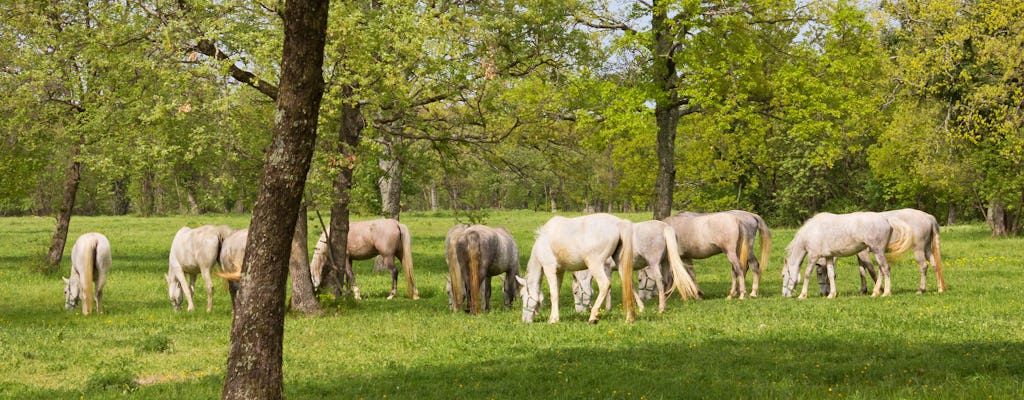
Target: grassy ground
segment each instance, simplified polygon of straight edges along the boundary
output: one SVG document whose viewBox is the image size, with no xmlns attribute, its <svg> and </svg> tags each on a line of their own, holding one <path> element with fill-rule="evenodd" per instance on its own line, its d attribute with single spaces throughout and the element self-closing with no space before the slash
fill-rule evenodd
<svg viewBox="0 0 1024 400">
<path fill-rule="evenodd" d="M 708 298 L 701 301 L 670 300 L 666 313 L 656 314 L 653 306 L 632 325 L 626 325 L 620 308 L 605 314 L 598 325 L 587 325 L 585 315 L 573 313 L 565 283 L 561 324 L 547 325 L 547 307 L 534 325 L 519 323 L 519 307 L 476 316 L 450 314 L 444 292 L 443 236 L 455 220 L 446 213 L 410 213 L 403 216 L 413 234 L 416 279 L 423 298 L 385 300 L 390 284 L 387 275 L 371 272 L 371 262 L 357 263 L 357 278 L 367 300 L 326 302 L 330 312 L 319 318 L 290 317 L 286 320 L 285 365 L 286 395 L 291 398 L 470 398 L 587 398 L 656 399 L 667 398 L 1020 398 L 1024 393 L 1024 323 L 1020 285 L 1024 280 L 1020 239 L 991 239 L 981 225 L 943 228 L 943 253 L 949 292 L 938 294 L 931 274 L 928 294 L 916 295 L 917 268 L 906 258 L 894 268 L 894 296 L 883 298 L 861 297 L 854 259 L 844 259 L 838 267 L 839 298 L 830 300 L 815 296 L 803 301 L 779 296 L 782 251 L 794 231 L 775 229 L 773 251 L 760 299 L 725 300 L 729 282 L 724 256 L 697 262 L 698 279 Z M 221 390 L 230 329 L 229 296 L 218 281 L 213 312 L 173 313 L 166 295 L 167 248 L 179 226 L 222 222 L 239 229 L 248 225 L 248 216 L 155 217 L 77 217 L 72 220 L 70 240 L 87 231 L 102 231 L 112 241 L 114 263 L 105 293 L 105 314 L 86 317 L 63 311 L 62 281 L 30 270 L 47 246 L 53 220 L 27 217 L 0 220 L 0 398 L 215 398 Z M 551 214 L 517 211 L 490 213 L 487 224 L 508 226 L 518 241 L 525 266 L 534 232 Z M 199 291 L 196 308 L 202 310 L 206 295 Z M 310 242 L 320 234 L 313 219 Z M 60 274 L 70 269 L 66 255 Z M 641 221 L 647 215 L 627 215 Z"/>
</svg>

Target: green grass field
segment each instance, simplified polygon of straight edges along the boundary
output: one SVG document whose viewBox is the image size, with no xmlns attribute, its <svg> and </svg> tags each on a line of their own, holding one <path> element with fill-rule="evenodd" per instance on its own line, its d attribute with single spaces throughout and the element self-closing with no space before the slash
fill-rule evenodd
<svg viewBox="0 0 1024 400">
<path fill-rule="evenodd" d="M 839 298 L 828 300 L 815 294 L 805 301 L 780 296 L 780 263 L 793 230 L 774 229 L 773 253 L 759 299 L 727 300 L 729 277 L 724 256 L 696 262 L 698 277 L 707 299 L 685 302 L 673 297 L 664 314 L 657 314 L 654 301 L 635 324 L 627 325 L 620 307 L 604 314 L 599 325 L 586 324 L 586 316 L 572 312 L 568 283 L 563 284 L 562 323 L 546 325 L 547 302 L 535 324 L 521 324 L 518 300 L 511 311 L 501 309 L 477 316 L 449 313 L 444 288 L 443 237 L 455 220 L 447 213 L 407 213 L 402 218 L 413 234 L 415 276 L 423 299 L 385 299 L 390 286 L 387 274 L 373 273 L 370 261 L 357 263 L 355 272 L 366 300 L 325 301 L 327 315 L 310 319 L 291 314 L 286 320 L 284 374 L 288 398 L 389 399 L 583 398 L 588 399 L 765 398 L 915 398 L 1014 399 L 1024 397 L 1024 320 L 1021 295 L 1024 278 L 1022 239 L 991 239 L 983 226 L 943 227 L 942 237 L 947 293 L 936 294 L 933 272 L 929 274 L 929 293 L 917 295 L 918 269 L 907 256 L 893 268 L 894 296 L 875 299 L 857 294 L 859 283 L 853 258 L 841 260 L 838 270 Z M 170 242 L 179 226 L 219 223 L 242 229 L 249 224 L 247 214 L 160 218 L 74 217 L 60 274 L 66 276 L 70 267 L 67 255 L 76 236 L 88 231 L 102 231 L 112 242 L 114 262 L 105 291 L 105 314 L 87 316 L 64 311 L 60 276 L 30 272 L 48 246 L 52 218 L 2 218 L 0 233 L 0 398 L 216 398 L 221 394 L 231 321 L 229 297 L 218 280 L 213 313 L 202 311 L 206 293 L 198 291 L 196 313 L 172 312 L 164 279 Z M 535 229 L 552 215 L 548 213 L 491 211 L 486 223 L 507 226 L 517 239 L 525 268 Z M 315 217 L 311 222 L 310 243 L 320 234 Z M 614 291 L 616 305 L 620 300 L 616 277 Z M 647 214 L 625 215 L 641 221 Z"/>
</svg>

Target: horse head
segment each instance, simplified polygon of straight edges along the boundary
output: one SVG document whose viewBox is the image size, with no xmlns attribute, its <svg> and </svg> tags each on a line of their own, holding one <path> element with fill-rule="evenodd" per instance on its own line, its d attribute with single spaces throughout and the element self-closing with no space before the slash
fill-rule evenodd
<svg viewBox="0 0 1024 400">
<path fill-rule="evenodd" d="M 80 291 L 77 284 L 77 280 L 72 280 L 68 278 L 61 277 L 65 284 L 64 292 L 65 296 L 65 310 L 70 311 L 74 309 L 77 305 L 80 297 Z"/>
<path fill-rule="evenodd" d="M 800 279 L 799 267 L 800 259 L 791 260 L 789 256 L 783 259 L 782 276 L 782 297 L 792 297 L 794 288 L 797 283 L 799 283 Z"/>
<path fill-rule="evenodd" d="M 540 313 L 538 311 L 540 305 L 543 301 L 543 295 L 540 291 L 539 283 L 532 289 L 526 280 L 516 275 L 516 279 L 519 284 L 519 294 L 523 302 L 522 318 L 523 322 L 529 323 L 533 322 L 533 318 Z"/>
<path fill-rule="evenodd" d="M 182 289 L 178 281 L 170 274 L 166 274 L 165 277 L 168 284 L 168 291 L 170 302 L 175 311 L 180 311 L 183 299 L 182 294 Z"/>
</svg>

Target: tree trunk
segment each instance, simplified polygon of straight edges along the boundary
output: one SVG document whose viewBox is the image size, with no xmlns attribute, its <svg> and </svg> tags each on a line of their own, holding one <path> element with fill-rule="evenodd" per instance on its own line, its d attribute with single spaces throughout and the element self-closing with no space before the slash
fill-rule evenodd
<svg viewBox="0 0 1024 400">
<path fill-rule="evenodd" d="M 1007 219 L 1005 206 L 1001 200 L 993 200 L 986 214 L 986 221 L 991 229 L 993 237 L 1002 237 L 1008 235 L 1008 230 L 1006 225 Z"/>
<path fill-rule="evenodd" d="M 142 193 L 139 208 L 139 212 L 141 215 L 146 217 L 151 216 L 155 213 L 155 203 L 156 199 L 154 183 L 155 176 L 151 169 L 147 169 L 143 175 L 141 183 L 141 191 Z"/>
<path fill-rule="evenodd" d="M 289 263 L 289 268 L 292 279 L 292 296 L 290 302 L 291 308 L 307 315 L 318 315 L 322 313 L 322 309 L 314 293 L 309 265 L 308 250 L 308 239 L 307 208 L 305 204 L 300 204 L 294 234 L 292 239 Z"/>
<path fill-rule="evenodd" d="M 126 175 L 112 182 L 112 212 L 114 215 L 121 216 L 125 215 L 129 212 L 130 206 L 130 198 L 128 194 L 130 179 L 129 175 Z"/>
<path fill-rule="evenodd" d="M 78 159 L 85 140 L 83 135 L 77 143 L 72 146 L 70 157 L 70 161 L 63 185 L 62 202 L 58 213 L 50 248 L 46 260 L 48 269 L 54 272 L 58 269 L 66 243 L 69 226 L 74 206 L 81 175 L 82 162 Z"/>
<path fill-rule="evenodd" d="M 382 211 L 385 216 L 395 219 L 399 219 L 401 208 L 402 166 L 400 161 L 392 148 L 393 144 L 389 144 L 385 156 L 381 158 L 378 162 L 379 167 L 384 171 L 384 175 L 378 182 L 382 200 Z"/>
<path fill-rule="evenodd" d="M 344 274 L 344 261 L 347 256 L 347 239 L 350 221 L 350 211 L 348 206 L 350 202 L 353 171 L 356 164 L 356 150 L 361 139 L 361 135 L 366 123 L 358 106 L 346 103 L 341 106 L 342 119 L 339 131 L 338 153 L 341 157 L 341 161 L 336 164 L 338 175 L 335 181 L 335 201 L 332 205 L 331 212 L 329 246 L 332 251 L 328 254 L 331 258 L 331 272 L 334 278 L 330 281 L 335 285 L 334 291 L 339 292 L 344 284 L 354 285 L 354 282 L 343 283 L 348 279 Z M 354 90 L 351 86 L 346 86 L 343 93 L 344 97 L 349 97 Z"/>
<path fill-rule="evenodd" d="M 667 7 L 654 1 L 652 20 L 652 29 L 654 33 L 653 72 L 654 83 L 660 92 L 655 99 L 655 116 L 658 129 L 657 134 L 656 153 L 658 160 L 658 167 L 654 190 L 653 218 L 658 221 L 671 215 L 673 202 L 675 178 L 675 141 L 680 114 L 679 110 L 680 104 L 677 85 L 678 79 L 677 70 L 673 55 L 677 27 L 671 24 L 667 14 Z"/>
<path fill-rule="evenodd" d="M 437 183 L 432 183 L 430 186 L 429 196 L 430 204 L 431 211 L 437 211 L 439 207 L 438 200 L 437 187 Z"/>
<path fill-rule="evenodd" d="M 957 219 L 957 209 L 955 204 L 950 203 L 949 206 L 947 216 L 947 221 L 946 225 L 951 226 L 955 224 Z"/>
<path fill-rule="evenodd" d="M 284 37 L 280 85 L 271 143 L 267 150 L 264 172 L 254 210 L 244 261 L 240 292 L 231 330 L 231 341 L 222 398 L 227 399 L 283 399 L 283 379 L 282 372 L 285 299 L 290 248 L 306 178 L 315 145 L 318 112 L 324 86 L 322 70 L 329 0 L 287 0 L 284 9 Z"/>
</svg>

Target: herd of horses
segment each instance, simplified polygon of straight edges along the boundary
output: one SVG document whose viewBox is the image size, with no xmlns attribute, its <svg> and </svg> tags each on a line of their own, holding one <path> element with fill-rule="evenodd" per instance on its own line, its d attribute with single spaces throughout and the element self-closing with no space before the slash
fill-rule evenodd
<svg viewBox="0 0 1024 400">
<path fill-rule="evenodd" d="M 589 322 L 597 323 L 601 305 L 611 309 L 611 271 L 618 270 L 622 285 L 622 300 L 627 322 L 635 320 L 635 308 L 643 311 L 643 300 L 658 296 L 658 312 L 663 312 L 667 298 L 675 291 L 684 299 L 702 297 L 692 260 L 724 254 L 731 265 L 732 283 L 728 298 L 758 297 L 761 274 L 767 269 L 772 235 L 761 217 L 747 211 L 733 210 L 711 213 L 683 212 L 661 220 L 634 222 L 604 213 L 571 218 L 554 216 L 538 229 L 524 274 L 520 274 L 519 249 L 508 229 L 481 225 L 458 224 L 449 230 L 445 239 L 445 256 L 448 267 L 446 290 L 451 311 L 477 312 L 490 309 L 491 277 L 503 276 L 503 306 L 510 308 L 516 296 L 521 297 L 523 322 L 532 322 L 544 301 L 540 278 L 548 282 L 551 324 L 559 321 L 559 292 L 565 272 L 571 273 L 575 310 L 589 313 Z M 817 271 L 820 293 L 830 298 L 836 296 L 834 263 L 838 257 L 857 256 L 861 279 L 861 293 L 867 293 L 867 275 L 874 281 L 872 297 L 891 295 L 890 260 L 912 249 L 921 274 L 919 292 L 925 292 L 928 264 L 935 269 L 939 293 L 947 288 L 942 274 L 938 224 L 933 216 L 913 208 L 882 212 L 820 213 L 805 221 L 787 247 L 782 269 L 782 296 L 792 297 L 797 283 L 804 280 L 799 298 L 806 298 L 812 269 Z M 170 302 L 176 311 L 187 301 L 187 311 L 194 311 L 193 297 L 196 277 L 201 275 L 207 288 L 207 312 L 212 311 L 213 286 L 211 272 L 218 263 L 234 303 L 239 284 L 248 230 L 235 230 L 223 225 L 206 225 L 195 228 L 181 227 L 172 240 L 166 277 Z M 392 218 L 350 223 L 346 256 L 340 269 L 353 296 L 360 299 L 351 262 L 381 256 L 393 279 L 389 300 L 397 294 L 398 271 L 394 259 L 400 260 L 407 283 L 407 295 L 416 300 L 419 296 L 414 282 L 410 232 L 407 227 Z M 70 277 L 65 279 L 65 309 L 72 310 L 81 301 L 83 315 L 102 310 L 102 290 L 111 264 L 110 243 L 104 235 L 94 232 L 81 235 L 72 248 Z M 314 287 L 320 287 L 324 268 L 333 267 L 328 230 L 317 241 L 309 270 Z M 753 271 L 752 287 L 747 291 L 746 272 Z M 754 242 L 760 237 L 760 258 L 754 253 Z M 801 277 L 800 267 L 806 259 L 806 269 Z M 592 294 L 596 282 L 597 297 Z"/>
</svg>

